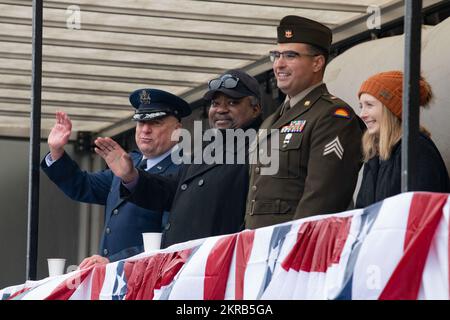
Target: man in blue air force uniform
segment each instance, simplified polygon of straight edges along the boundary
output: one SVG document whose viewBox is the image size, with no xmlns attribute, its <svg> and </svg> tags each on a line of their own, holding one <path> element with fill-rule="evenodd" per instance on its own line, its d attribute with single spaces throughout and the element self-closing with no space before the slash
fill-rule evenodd
<svg viewBox="0 0 450 320">
<path fill-rule="evenodd" d="M 121 181 L 109 169 L 91 173 L 81 170 L 63 149 L 68 142 L 72 126 L 70 119 L 64 112 L 56 112 L 56 123 L 49 134 L 48 143 L 50 151 L 42 161 L 41 168 L 54 183 L 68 196 L 75 201 L 105 205 L 105 224 L 101 240 L 99 254 L 84 259 L 79 267 L 84 268 L 94 264 L 112 262 L 135 255 L 143 251 L 142 232 L 161 232 L 163 226 L 162 219 L 168 212 L 148 210 L 131 203 L 120 197 L 119 190 Z M 188 103 L 179 97 L 164 91 L 153 89 L 140 89 L 130 94 L 130 102 L 136 110 L 132 120 L 137 121 L 135 138 L 139 151 L 130 152 L 134 165 L 151 173 L 165 176 L 177 174 L 180 165 L 174 164 L 171 159 L 171 150 L 176 147 L 177 141 L 172 141 L 171 136 L 173 132 L 181 127 L 180 119 L 190 114 L 191 110 Z"/>
</svg>

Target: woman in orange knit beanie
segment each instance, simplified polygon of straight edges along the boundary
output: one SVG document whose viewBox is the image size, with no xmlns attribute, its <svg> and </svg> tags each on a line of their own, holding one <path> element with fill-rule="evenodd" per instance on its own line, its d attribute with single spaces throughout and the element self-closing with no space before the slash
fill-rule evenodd
<svg viewBox="0 0 450 320">
<path fill-rule="evenodd" d="M 401 170 L 402 104 L 403 74 L 399 71 L 389 71 L 377 74 L 364 81 L 358 93 L 361 111 L 360 116 L 365 123 L 367 128 L 362 140 L 362 145 L 364 157 L 364 165 L 363 178 L 356 202 L 356 208 L 362 208 L 401 192 Z M 412 172 L 412 190 L 419 191 L 450 192 L 450 185 L 448 173 L 441 155 L 425 129 L 421 128 L 417 144 L 418 148 L 417 157 L 417 172 Z M 432 91 L 430 85 L 421 77 L 420 82 L 420 105 L 426 108 L 432 97 Z"/>
</svg>

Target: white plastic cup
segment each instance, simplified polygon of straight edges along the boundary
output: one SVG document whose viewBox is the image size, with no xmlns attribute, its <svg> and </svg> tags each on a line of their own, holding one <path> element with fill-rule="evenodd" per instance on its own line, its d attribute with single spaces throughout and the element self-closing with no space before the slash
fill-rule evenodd
<svg viewBox="0 0 450 320">
<path fill-rule="evenodd" d="M 60 258 L 50 258 L 46 260 L 48 261 L 49 277 L 56 276 L 63 275 L 64 273 L 64 271 L 66 259 Z"/>
<path fill-rule="evenodd" d="M 142 233 L 143 240 L 144 246 L 144 251 L 146 252 L 154 250 L 159 250 L 161 245 L 161 241 L 162 233 Z"/>
</svg>

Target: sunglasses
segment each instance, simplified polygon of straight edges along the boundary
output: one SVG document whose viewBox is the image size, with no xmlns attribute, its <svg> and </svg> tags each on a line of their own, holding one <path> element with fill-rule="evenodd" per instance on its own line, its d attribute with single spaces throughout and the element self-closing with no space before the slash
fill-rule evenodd
<svg viewBox="0 0 450 320">
<path fill-rule="evenodd" d="M 234 76 L 229 74 L 226 74 L 221 77 L 216 79 L 211 79 L 208 83 L 209 90 L 216 90 L 220 88 L 221 87 L 223 87 L 227 89 L 232 89 L 236 87 L 239 81 L 239 78 L 235 77 Z"/>
</svg>

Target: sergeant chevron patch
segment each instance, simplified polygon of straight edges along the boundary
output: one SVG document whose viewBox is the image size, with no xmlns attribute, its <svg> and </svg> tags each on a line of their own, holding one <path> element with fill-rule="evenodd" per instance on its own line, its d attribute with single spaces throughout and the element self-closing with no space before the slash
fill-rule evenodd
<svg viewBox="0 0 450 320">
<path fill-rule="evenodd" d="M 335 153 L 337 157 L 338 157 L 341 161 L 344 153 L 344 149 L 341 144 L 339 139 L 336 135 L 336 138 L 330 142 L 326 144 L 324 149 L 323 156 L 325 156 L 332 153 Z"/>
</svg>

